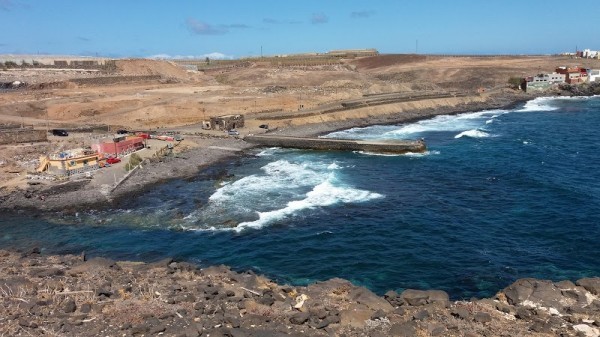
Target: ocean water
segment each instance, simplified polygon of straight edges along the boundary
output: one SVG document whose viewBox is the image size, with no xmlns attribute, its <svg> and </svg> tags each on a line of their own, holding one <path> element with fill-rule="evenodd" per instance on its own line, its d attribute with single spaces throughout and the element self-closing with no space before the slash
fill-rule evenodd
<svg viewBox="0 0 600 337">
<path fill-rule="evenodd" d="M 454 299 L 490 296 L 519 278 L 530 277 L 558 280 L 600 275 L 600 145 L 600 97 L 587 98 L 538 98 L 512 110 L 493 110 L 438 117 L 409 124 L 357 128 L 333 133 L 325 137 L 364 139 L 425 139 L 429 150 L 423 154 L 389 155 L 356 152 L 310 151 L 272 148 L 257 150 L 249 156 L 211 170 L 227 172 L 218 180 L 214 174 L 201 173 L 194 179 L 172 181 L 124 203 L 119 209 L 30 217 L 23 215 L 0 215 L 0 247 L 25 248 L 38 245 L 47 253 L 80 253 L 113 258 L 151 261 L 170 256 L 203 265 L 226 264 L 237 270 L 251 269 L 280 281 L 299 285 L 340 276 L 380 293 L 410 288 L 447 290 Z"/>
</svg>

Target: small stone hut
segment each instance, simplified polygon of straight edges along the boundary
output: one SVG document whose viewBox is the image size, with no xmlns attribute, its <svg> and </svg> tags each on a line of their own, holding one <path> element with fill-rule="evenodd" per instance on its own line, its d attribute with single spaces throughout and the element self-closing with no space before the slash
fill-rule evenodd
<svg viewBox="0 0 600 337">
<path fill-rule="evenodd" d="M 236 115 L 227 115 L 215 117 L 210 117 L 210 123 L 211 129 L 216 130 L 230 130 L 243 127 L 244 125 L 244 116 L 238 114 Z"/>
</svg>

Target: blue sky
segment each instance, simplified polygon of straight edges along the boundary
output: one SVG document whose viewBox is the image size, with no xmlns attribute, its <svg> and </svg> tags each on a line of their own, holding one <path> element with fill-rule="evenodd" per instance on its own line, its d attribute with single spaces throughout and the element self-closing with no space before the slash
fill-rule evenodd
<svg viewBox="0 0 600 337">
<path fill-rule="evenodd" d="M 384 53 L 414 53 L 418 41 L 418 53 L 479 54 L 548 54 L 587 48 L 600 50 L 600 37 L 597 16 L 600 12 L 600 0 L 580 0 L 574 3 L 555 0 L 426 0 L 415 1 L 391 0 L 370 1 L 348 0 L 252 0 L 205 1 L 183 0 L 158 1 L 150 0 L 0 0 L 0 22 L 3 29 L 0 35 L 0 54 L 59 54 L 119 57 L 146 57 L 155 55 L 186 56 L 222 55 L 229 57 L 259 56 L 262 48 L 264 55 L 271 55 L 355 48 L 375 48 Z"/>
</svg>

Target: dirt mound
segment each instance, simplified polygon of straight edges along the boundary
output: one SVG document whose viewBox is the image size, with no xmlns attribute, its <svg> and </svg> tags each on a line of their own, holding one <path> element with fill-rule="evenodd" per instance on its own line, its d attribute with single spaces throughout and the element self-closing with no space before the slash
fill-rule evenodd
<svg viewBox="0 0 600 337">
<path fill-rule="evenodd" d="M 191 77 L 185 69 L 171 62 L 159 60 L 141 59 L 130 59 L 126 60 L 116 60 L 116 66 L 120 75 L 140 76 L 147 75 L 159 75 L 166 78 L 172 78 L 182 80 L 187 80 Z"/>
<path fill-rule="evenodd" d="M 370 57 L 362 58 L 355 61 L 353 63 L 357 68 L 362 69 L 371 69 L 375 68 L 384 67 L 405 63 L 422 62 L 426 60 L 426 56 L 413 54 L 391 54 L 387 55 L 382 55 Z"/>
</svg>

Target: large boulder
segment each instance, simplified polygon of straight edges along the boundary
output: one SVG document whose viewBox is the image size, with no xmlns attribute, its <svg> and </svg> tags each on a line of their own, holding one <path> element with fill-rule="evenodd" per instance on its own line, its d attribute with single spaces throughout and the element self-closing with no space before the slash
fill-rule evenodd
<svg viewBox="0 0 600 337">
<path fill-rule="evenodd" d="M 600 277 L 596 277 L 592 278 L 584 278 L 577 281 L 576 280 L 576 284 L 584 288 L 591 293 L 595 295 L 600 295 Z"/>
<path fill-rule="evenodd" d="M 373 311 L 382 310 L 385 312 L 390 312 L 394 309 L 392 305 L 387 301 L 381 297 L 378 296 L 374 293 L 367 289 L 363 287 L 359 287 L 351 291 L 349 295 L 350 299 L 357 302 L 357 303 L 366 305 L 370 309 L 375 310 Z"/>
<path fill-rule="evenodd" d="M 448 307 L 449 303 L 449 297 L 447 293 L 443 291 L 439 290 L 430 290 L 426 291 L 410 289 L 407 289 L 400 294 L 400 298 L 403 304 L 410 306 L 418 306 L 431 304 L 442 307 Z"/>
<path fill-rule="evenodd" d="M 554 308 L 561 310 L 566 306 L 570 304 L 567 297 L 563 296 L 562 290 L 556 286 L 553 282 L 545 280 L 540 280 L 527 278 L 518 280 L 508 287 L 503 290 L 503 292 L 509 304 L 514 305 L 519 305 L 540 308 Z"/>
<path fill-rule="evenodd" d="M 502 291 L 500 298 L 506 297 L 506 302 L 513 305 L 539 309 L 545 311 L 551 315 L 558 316 L 583 310 L 587 310 L 593 306 L 593 299 L 589 292 L 598 291 L 600 288 L 600 278 L 592 278 L 579 280 L 576 285 L 569 281 L 563 281 L 555 283 L 546 280 L 526 279 L 520 279 Z"/>
<path fill-rule="evenodd" d="M 85 273 L 91 273 L 103 270 L 122 270 L 115 261 L 110 259 L 99 257 L 97 257 L 77 265 L 70 269 L 69 274 L 74 275 Z"/>
<path fill-rule="evenodd" d="M 367 320 L 370 320 L 372 315 L 373 315 L 374 311 L 368 308 L 364 305 L 355 304 L 350 306 L 348 309 L 340 311 L 340 325 L 347 326 L 357 328 L 364 328 Z"/>
</svg>

